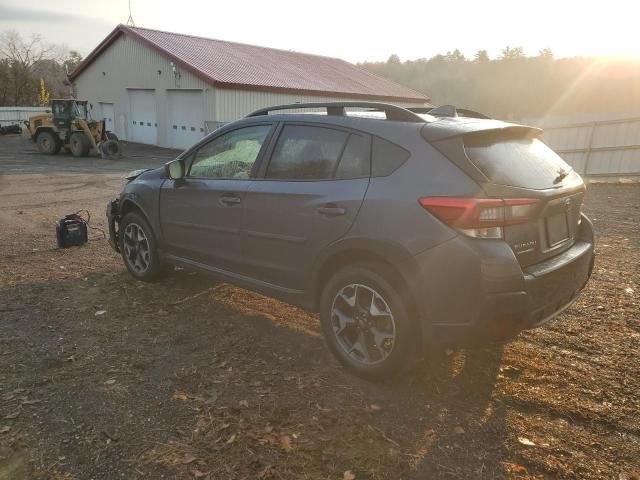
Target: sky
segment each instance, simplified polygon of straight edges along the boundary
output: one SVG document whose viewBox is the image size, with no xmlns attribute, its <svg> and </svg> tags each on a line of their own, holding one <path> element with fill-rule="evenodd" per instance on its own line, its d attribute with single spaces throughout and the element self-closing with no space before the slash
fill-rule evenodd
<svg viewBox="0 0 640 480">
<path fill-rule="evenodd" d="M 491 57 L 497 57 L 505 46 L 522 46 L 529 56 L 544 48 L 551 48 L 557 57 L 582 56 L 618 56 L 640 58 L 640 0 L 539 0 L 526 2 L 514 0 L 365 1 L 358 0 L 284 1 L 244 0 L 228 2 L 185 0 L 174 1 L 154 0 L 131 0 L 131 12 L 136 26 L 342 58 L 351 62 L 386 60 L 392 53 L 404 60 L 422 58 L 457 49 L 470 58 L 478 49 L 487 49 Z M 0 0 L 0 31 L 12 29 L 27 37 L 38 33 L 48 42 L 66 45 L 86 56 L 118 23 L 126 23 L 129 15 L 128 0 L 104 0 L 100 2 L 83 2 L 67 0 L 19 2 L 15 0 Z"/>
</svg>

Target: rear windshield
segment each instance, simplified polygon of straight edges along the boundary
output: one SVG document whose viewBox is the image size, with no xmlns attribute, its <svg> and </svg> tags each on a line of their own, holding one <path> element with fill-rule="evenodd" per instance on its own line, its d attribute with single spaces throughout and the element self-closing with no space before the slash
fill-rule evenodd
<svg viewBox="0 0 640 480">
<path fill-rule="evenodd" d="M 538 138 L 524 137 L 507 137 L 497 138 L 493 135 L 472 135 L 465 138 L 465 148 L 468 157 L 484 174 L 492 183 L 534 189 L 546 189 L 561 186 L 564 179 L 570 176 L 571 168 L 566 162 Z"/>
</svg>

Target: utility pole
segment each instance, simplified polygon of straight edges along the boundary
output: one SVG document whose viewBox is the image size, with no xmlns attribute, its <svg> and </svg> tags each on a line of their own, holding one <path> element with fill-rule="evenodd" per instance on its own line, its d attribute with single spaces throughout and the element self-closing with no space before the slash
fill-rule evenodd
<svg viewBox="0 0 640 480">
<path fill-rule="evenodd" d="M 135 27 L 135 23 L 132 16 L 131 9 L 131 0 L 128 1 L 129 12 L 129 16 L 126 23 L 127 25 Z"/>
</svg>

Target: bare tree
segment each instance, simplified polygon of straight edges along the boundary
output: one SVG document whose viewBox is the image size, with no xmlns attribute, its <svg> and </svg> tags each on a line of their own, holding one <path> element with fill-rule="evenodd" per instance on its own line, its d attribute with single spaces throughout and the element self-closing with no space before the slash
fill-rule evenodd
<svg viewBox="0 0 640 480">
<path fill-rule="evenodd" d="M 39 35 L 32 35 L 29 40 L 25 40 L 20 34 L 15 31 L 10 30 L 0 33 L 0 61 L 4 61 L 8 86 L 7 89 L 14 105 L 25 105 L 34 103 L 37 96 L 38 79 L 34 78 L 33 72 L 38 63 L 48 60 L 54 60 L 60 48 L 44 42 Z"/>
</svg>

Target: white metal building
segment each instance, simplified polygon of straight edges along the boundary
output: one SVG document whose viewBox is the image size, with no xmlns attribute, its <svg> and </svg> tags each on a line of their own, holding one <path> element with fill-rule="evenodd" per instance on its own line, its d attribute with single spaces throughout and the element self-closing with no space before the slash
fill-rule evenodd
<svg viewBox="0 0 640 480">
<path fill-rule="evenodd" d="M 621 114 L 577 115 L 569 117 L 524 118 L 521 123 L 538 126 L 544 130 L 543 140 L 580 174 L 590 177 L 597 177 L 601 180 L 610 177 L 615 180 L 619 177 L 627 177 L 640 178 L 640 115 L 636 114 Z"/>
<path fill-rule="evenodd" d="M 90 101 L 93 107 L 92 117 L 106 119 L 107 127 L 124 140 L 175 148 L 185 148 L 220 125 L 237 119 L 259 108 L 286 103 L 337 100 L 367 100 L 389 102 L 404 106 L 428 106 L 429 97 L 358 68 L 340 59 L 247 45 L 142 28 L 119 25 L 104 39 L 70 75 L 76 98 Z"/>
</svg>

